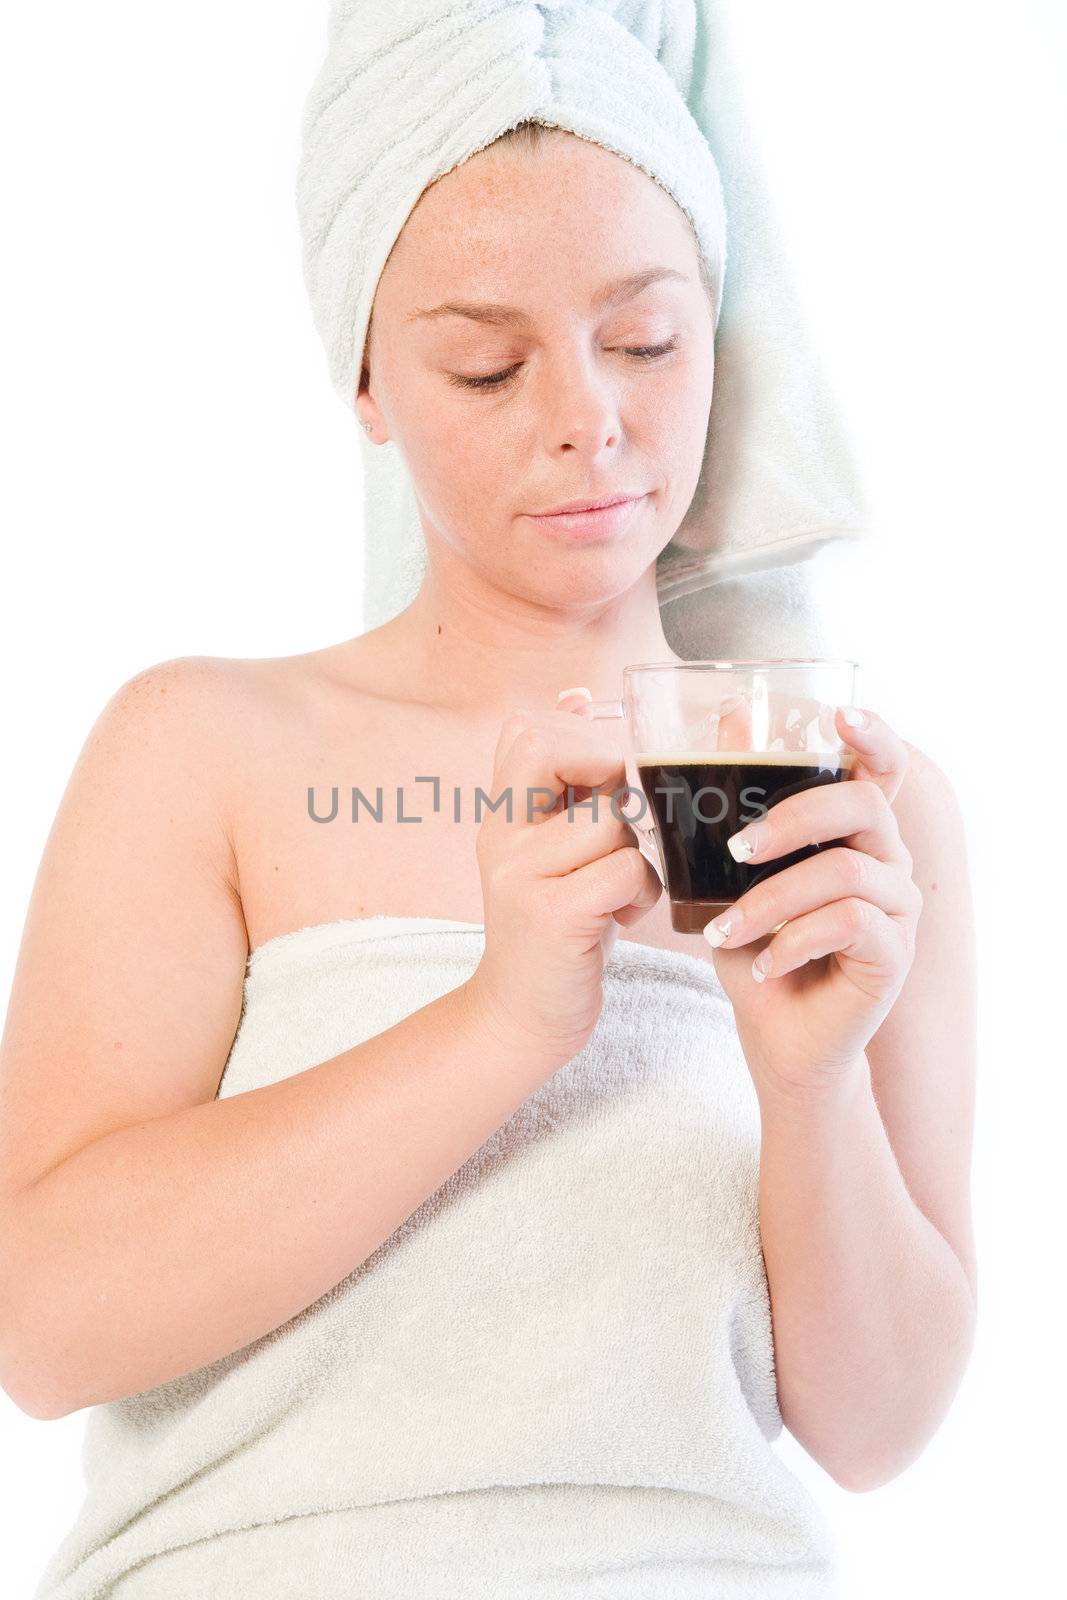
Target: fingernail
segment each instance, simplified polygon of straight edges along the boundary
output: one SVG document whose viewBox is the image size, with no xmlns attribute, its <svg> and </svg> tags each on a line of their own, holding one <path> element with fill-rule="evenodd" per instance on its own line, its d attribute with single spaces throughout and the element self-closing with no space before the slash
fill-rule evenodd
<svg viewBox="0 0 1067 1600">
<path fill-rule="evenodd" d="M 576 694 L 582 696 L 586 699 L 591 701 L 593 697 L 590 690 L 584 686 L 561 690 L 557 698 L 557 705 L 567 696 Z"/>
<path fill-rule="evenodd" d="M 750 860 L 763 844 L 763 836 L 757 825 L 751 825 L 728 838 L 727 845 L 734 860 L 739 862 Z"/>
<path fill-rule="evenodd" d="M 769 949 L 765 949 L 754 960 L 751 970 L 754 980 L 761 983 L 769 973 L 772 965 L 772 957 Z"/>
<path fill-rule="evenodd" d="M 703 932 L 705 937 L 710 945 L 715 948 L 720 947 L 726 941 L 736 924 L 736 920 L 733 913 L 723 913 L 705 925 Z"/>
<path fill-rule="evenodd" d="M 867 726 L 868 720 L 866 713 L 859 708 L 854 706 L 841 707 L 842 718 L 849 727 L 862 728 Z"/>
</svg>

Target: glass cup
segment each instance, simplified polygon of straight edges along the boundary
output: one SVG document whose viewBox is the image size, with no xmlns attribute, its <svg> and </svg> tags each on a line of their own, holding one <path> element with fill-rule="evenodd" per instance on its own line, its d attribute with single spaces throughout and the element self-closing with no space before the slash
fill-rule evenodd
<svg viewBox="0 0 1067 1600">
<path fill-rule="evenodd" d="M 844 840 L 817 842 L 760 864 L 736 861 L 726 846 L 730 836 L 791 794 L 849 777 L 854 753 L 843 744 L 834 722 L 837 708 L 854 702 L 857 663 L 850 659 L 802 659 L 642 663 L 624 667 L 622 699 L 587 703 L 580 711 L 593 718 L 622 718 L 628 786 L 642 803 L 639 815 L 630 815 L 632 801 L 618 806 L 638 834 L 651 837 L 661 881 L 670 900 L 672 928 L 677 932 L 701 934 L 706 923 L 758 882 Z"/>
</svg>

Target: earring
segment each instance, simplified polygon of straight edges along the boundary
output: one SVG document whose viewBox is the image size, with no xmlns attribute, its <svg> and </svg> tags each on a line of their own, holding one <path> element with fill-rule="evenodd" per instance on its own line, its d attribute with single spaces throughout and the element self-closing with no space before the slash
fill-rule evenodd
<svg viewBox="0 0 1067 1600">
<path fill-rule="evenodd" d="M 369 421 L 364 421 L 362 425 L 365 431 L 368 435 L 371 433 L 372 425 Z"/>
</svg>

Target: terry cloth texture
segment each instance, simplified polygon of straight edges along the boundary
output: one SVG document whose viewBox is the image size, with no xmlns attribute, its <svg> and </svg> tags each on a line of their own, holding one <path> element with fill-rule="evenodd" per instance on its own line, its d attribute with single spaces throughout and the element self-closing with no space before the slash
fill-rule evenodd
<svg viewBox="0 0 1067 1600">
<path fill-rule="evenodd" d="M 707 960 L 617 938 L 605 970 L 603 1011 L 586 1046 L 537 1091 L 390 1238 L 327 1294 L 265 1337 L 177 1380 L 89 1411 L 83 1452 L 87 1499 L 40 1583 L 36 1600 L 201 1600 L 458 1600 L 689 1600 L 838 1600 L 834 1543 L 819 1507 L 771 1446 L 780 1433 L 767 1283 L 757 1224 L 760 1113 L 727 998 Z M 470 977 L 485 946 L 482 926 L 430 918 L 367 917 L 313 926 L 271 940 L 249 956 L 242 1013 L 218 1095 L 235 1096 L 326 1061 L 385 1030 Z"/>
</svg>

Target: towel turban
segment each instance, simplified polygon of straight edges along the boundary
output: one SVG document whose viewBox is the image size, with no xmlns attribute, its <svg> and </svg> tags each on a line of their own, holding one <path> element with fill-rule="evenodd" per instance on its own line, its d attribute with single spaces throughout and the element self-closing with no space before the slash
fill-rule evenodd
<svg viewBox="0 0 1067 1600">
<path fill-rule="evenodd" d="M 716 297 L 715 382 L 704 459 L 692 504 L 657 562 L 657 588 L 665 637 L 684 659 L 818 654 L 827 651 L 827 624 L 802 568 L 824 545 L 864 535 L 864 517 L 849 452 L 784 270 L 729 51 L 723 0 L 333 0 L 326 55 L 305 103 L 296 195 L 307 288 L 335 390 L 353 411 L 375 291 L 389 253 L 423 189 L 517 124 L 530 119 L 568 130 L 636 164 L 667 190 L 689 218 Z M 414 600 L 425 568 L 425 544 L 412 483 L 394 442 L 374 445 L 359 432 L 364 478 L 364 623 L 378 627 Z"/>
</svg>

